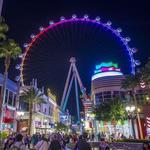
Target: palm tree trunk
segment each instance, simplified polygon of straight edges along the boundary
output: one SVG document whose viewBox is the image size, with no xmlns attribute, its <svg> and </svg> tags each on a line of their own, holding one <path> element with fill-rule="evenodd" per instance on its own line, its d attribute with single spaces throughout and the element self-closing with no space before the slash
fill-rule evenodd
<svg viewBox="0 0 150 150">
<path fill-rule="evenodd" d="M 6 91 L 7 81 L 8 71 L 10 64 L 10 57 L 6 57 L 5 59 L 5 63 L 4 66 L 5 64 L 5 69 L 4 76 L 3 85 L 1 89 L 0 104 L 0 135 L 2 130 L 3 115 L 3 105 L 5 102 L 5 97 Z M 0 136 L 0 145 L 2 141 L 1 138 L 1 134 Z"/>
<path fill-rule="evenodd" d="M 4 93 L 2 93 L 3 99 L 3 105 L 5 103 L 5 99 L 6 95 L 5 97 L 6 92 L 7 82 L 8 75 L 8 71 L 10 64 L 10 57 L 6 57 L 5 60 L 5 68 L 4 77 L 3 84 L 3 88 L 2 92 Z"/>
<path fill-rule="evenodd" d="M 141 122 L 140 117 L 138 110 L 136 112 L 138 124 L 139 125 L 140 137 L 142 139 L 143 139 L 143 135 Z M 137 103 L 136 94 L 136 90 L 134 88 L 133 91 L 133 96 L 136 108 L 137 109 L 138 109 L 137 106 L 138 108 Z"/>
<path fill-rule="evenodd" d="M 32 118 L 33 112 L 32 111 L 33 107 L 33 103 L 31 103 L 33 102 L 29 103 L 29 122 L 28 126 L 29 126 L 28 130 L 28 134 L 31 135 L 31 131 L 32 123 Z"/>
<path fill-rule="evenodd" d="M 1 90 L 1 94 L 0 107 L 0 129 L 2 129 L 2 125 L 3 111 L 3 105 L 5 102 L 5 97 L 6 91 L 7 81 L 8 73 L 8 69 L 10 65 L 10 57 L 6 57 L 5 60 L 5 69 L 4 76 L 3 85 Z"/>
</svg>

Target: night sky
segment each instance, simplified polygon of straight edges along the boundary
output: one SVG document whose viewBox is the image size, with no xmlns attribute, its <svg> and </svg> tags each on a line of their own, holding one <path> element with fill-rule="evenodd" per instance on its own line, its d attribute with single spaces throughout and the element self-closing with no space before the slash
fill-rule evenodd
<svg viewBox="0 0 150 150">
<path fill-rule="evenodd" d="M 124 48 L 116 38 L 111 33 L 101 28 L 93 26 L 92 24 L 81 23 L 77 25 L 71 24 L 67 24 L 56 28 L 55 31 L 49 31 L 47 37 L 42 37 L 37 43 L 31 51 L 26 62 L 26 70 L 24 73 L 26 77 L 26 83 L 29 83 L 32 77 L 38 78 L 39 86 L 40 88 L 43 84 L 46 87 L 50 87 L 54 93 L 58 96 L 60 103 L 60 99 L 69 68 L 69 57 L 75 56 L 77 60 L 77 66 L 83 83 L 90 93 L 90 81 L 96 64 L 105 61 L 113 61 L 119 64 L 122 71 L 127 75 L 130 71 L 130 65 L 128 60 L 128 56 Z M 91 1 L 75 0 L 54 0 L 56 1 L 46 0 L 41 1 L 39 0 L 4 0 L 3 10 L 2 14 L 5 18 L 10 30 L 8 35 L 16 40 L 21 46 L 25 43 L 30 41 L 30 35 L 33 33 L 39 33 L 38 27 L 41 26 L 47 27 L 50 20 L 59 21 L 60 16 L 64 16 L 69 19 L 74 14 L 80 17 L 87 13 L 92 20 L 97 16 L 100 16 L 103 21 L 111 20 L 114 28 L 120 27 L 124 30 L 122 34 L 131 38 L 130 45 L 138 48 L 138 52 L 135 57 L 141 61 L 143 66 L 150 55 L 150 37 L 149 39 L 150 31 L 150 6 L 147 1 L 142 1 L 128 0 L 124 1 L 96 0 Z M 9 77 L 13 80 L 17 73 L 14 67 L 15 62 L 11 65 Z M 1 72 L 3 71 L 3 67 L 1 67 Z M 73 102 L 69 104 L 73 106 Z"/>
</svg>

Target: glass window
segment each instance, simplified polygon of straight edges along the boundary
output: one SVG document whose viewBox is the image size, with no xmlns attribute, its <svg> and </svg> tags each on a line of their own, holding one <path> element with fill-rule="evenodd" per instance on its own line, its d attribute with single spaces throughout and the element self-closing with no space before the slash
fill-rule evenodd
<svg viewBox="0 0 150 150">
<path fill-rule="evenodd" d="M 13 94 L 10 90 L 9 93 L 8 105 L 12 105 L 13 98 Z"/>
<path fill-rule="evenodd" d="M 126 97 L 125 96 L 125 92 L 123 91 L 120 92 L 120 97 L 122 101 L 125 101 Z"/>
<path fill-rule="evenodd" d="M 53 107 L 51 105 L 49 109 L 50 113 L 50 116 L 53 116 Z"/>
<path fill-rule="evenodd" d="M 105 91 L 107 92 L 103 92 L 104 101 L 108 101 L 112 99 L 111 96 L 111 92 L 109 91 Z"/>
<path fill-rule="evenodd" d="M 16 105 L 16 94 L 14 94 L 13 103 L 14 108 Z"/>
<path fill-rule="evenodd" d="M 8 89 L 6 89 L 5 100 L 5 104 L 8 103 L 8 99 L 9 95 Z"/>
<path fill-rule="evenodd" d="M 49 116 L 51 113 L 51 107 L 49 107 Z"/>
<path fill-rule="evenodd" d="M 120 92 L 118 91 L 113 91 L 113 97 L 116 97 L 120 95 Z"/>
<path fill-rule="evenodd" d="M 103 94 L 101 93 L 96 93 L 95 96 L 96 104 L 98 104 L 102 102 L 103 102 Z"/>
<path fill-rule="evenodd" d="M 40 113 L 41 109 L 41 104 L 38 104 L 38 110 Z"/>
</svg>

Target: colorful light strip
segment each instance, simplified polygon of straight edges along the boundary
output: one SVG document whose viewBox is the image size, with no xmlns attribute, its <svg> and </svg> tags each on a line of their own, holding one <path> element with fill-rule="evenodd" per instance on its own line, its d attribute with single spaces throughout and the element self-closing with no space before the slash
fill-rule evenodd
<svg viewBox="0 0 150 150">
<path fill-rule="evenodd" d="M 128 45 L 129 40 L 126 38 L 125 38 L 121 35 L 122 29 L 120 28 L 114 29 L 111 25 L 111 24 L 107 22 L 105 23 L 103 23 L 100 19 L 100 17 L 96 17 L 95 19 L 89 19 L 89 18 L 84 16 L 83 18 L 77 18 L 76 14 L 75 16 L 74 14 L 71 19 L 67 19 L 63 18 L 63 19 L 61 18 L 59 22 L 55 23 L 52 21 L 50 21 L 50 25 L 48 27 L 44 28 L 39 28 L 43 30 L 41 31 L 40 29 L 40 31 L 37 35 L 31 36 L 32 41 L 28 44 L 24 45 L 27 47 L 25 47 L 25 51 L 23 55 L 21 66 L 21 81 L 24 86 L 24 78 L 23 73 L 25 60 L 28 53 L 30 49 L 37 40 L 38 39 L 46 32 L 51 29 L 62 24 L 72 22 L 88 22 L 99 25 L 99 26 L 103 27 L 112 32 L 112 34 L 113 34 L 117 37 L 118 37 L 121 42 L 125 47 L 128 52 L 128 53 L 130 60 L 129 60 L 131 63 L 131 73 L 134 74 L 135 72 L 135 65 L 139 65 L 136 63 L 134 62 L 136 62 L 133 57 L 133 53 L 136 52 L 136 51 L 133 52 L 133 48 L 129 48 L 131 47 Z"/>
<path fill-rule="evenodd" d="M 105 63 L 107 62 L 103 62 L 100 64 L 95 66 L 97 67 L 94 68 L 99 69 L 103 67 L 113 67 L 118 68 L 118 64 L 117 63 L 109 62 Z"/>
<path fill-rule="evenodd" d="M 103 72 L 96 74 L 92 76 L 92 81 L 98 78 L 110 76 L 116 76 L 123 75 L 123 73 L 114 71 L 109 71 L 111 72 Z"/>
<path fill-rule="evenodd" d="M 94 75 L 95 74 L 103 72 L 114 71 L 118 71 L 119 73 L 120 69 L 121 68 L 109 67 L 102 67 L 101 69 L 97 70 L 94 71 Z"/>
</svg>

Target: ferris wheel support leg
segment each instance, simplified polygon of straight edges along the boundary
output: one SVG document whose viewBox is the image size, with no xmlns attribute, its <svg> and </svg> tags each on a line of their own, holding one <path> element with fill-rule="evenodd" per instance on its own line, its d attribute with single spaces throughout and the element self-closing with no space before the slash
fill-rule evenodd
<svg viewBox="0 0 150 150">
<path fill-rule="evenodd" d="M 74 76 L 73 74 L 69 85 L 68 91 L 66 95 L 66 98 L 64 99 L 64 103 L 63 103 L 61 108 L 62 108 L 63 111 L 65 111 L 68 100 L 70 93 L 73 81 L 74 77 Z"/>
<path fill-rule="evenodd" d="M 81 79 L 79 75 L 79 73 L 77 69 L 75 64 L 73 64 L 73 68 L 76 74 L 76 76 L 81 90 L 83 87 L 83 85 Z"/>
<path fill-rule="evenodd" d="M 68 87 L 70 77 L 72 68 L 72 64 L 71 63 L 69 70 L 67 78 L 65 85 L 65 86 L 62 98 L 61 103 L 61 109 L 63 106 L 66 94 Z"/>
<path fill-rule="evenodd" d="M 78 122 L 80 122 L 80 112 L 79 103 L 78 90 L 77 81 L 77 77 L 75 75 L 75 88 L 76 96 L 76 100 L 77 110 Z"/>
</svg>

